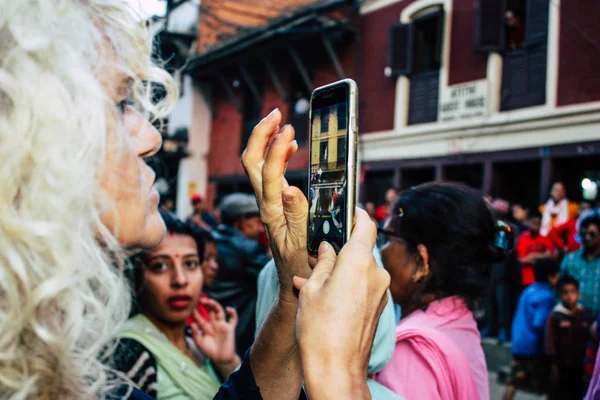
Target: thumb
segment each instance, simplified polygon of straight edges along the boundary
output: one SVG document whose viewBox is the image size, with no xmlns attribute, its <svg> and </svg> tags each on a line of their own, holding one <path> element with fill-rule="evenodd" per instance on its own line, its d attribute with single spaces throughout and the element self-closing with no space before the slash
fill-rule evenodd
<svg viewBox="0 0 600 400">
<path fill-rule="evenodd" d="M 330 244 L 326 242 L 322 242 L 319 248 L 318 253 L 318 261 L 309 279 L 308 280 L 313 282 L 319 287 L 323 286 L 326 280 L 330 277 L 333 270 L 336 262 L 337 256 L 334 249 Z"/>
<path fill-rule="evenodd" d="M 284 189 L 282 193 L 283 201 L 283 210 L 287 222 L 288 232 L 294 239 L 299 240 L 299 245 L 306 247 L 306 242 L 307 223 L 308 215 L 308 203 L 306 198 L 300 189 L 296 187 L 290 186 Z"/>
<path fill-rule="evenodd" d="M 301 289 L 308 280 L 307 278 L 303 278 L 298 276 L 294 276 L 293 279 L 293 283 L 294 287 L 298 290 L 302 290 Z"/>
</svg>

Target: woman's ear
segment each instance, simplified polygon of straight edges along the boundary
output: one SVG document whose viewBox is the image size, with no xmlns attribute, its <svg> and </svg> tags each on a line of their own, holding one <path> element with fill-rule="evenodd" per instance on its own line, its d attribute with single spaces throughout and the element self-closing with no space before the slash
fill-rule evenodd
<svg viewBox="0 0 600 400">
<path fill-rule="evenodd" d="M 424 279 L 430 274 L 429 259 L 427 247 L 421 244 L 417 246 L 417 248 L 421 262 L 417 264 L 417 268 L 415 273 L 413 276 L 413 282 L 420 282 Z"/>
</svg>

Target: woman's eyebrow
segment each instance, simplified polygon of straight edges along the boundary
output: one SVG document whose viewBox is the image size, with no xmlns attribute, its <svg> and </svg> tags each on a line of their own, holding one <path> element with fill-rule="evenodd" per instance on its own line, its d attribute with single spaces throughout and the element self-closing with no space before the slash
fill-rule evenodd
<svg viewBox="0 0 600 400">
<path fill-rule="evenodd" d="M 117 92 L 120 97 L 128 97 L 131 93 L 132 89 L 132 85 L 134 80 L 130 77 L 125 76 L 120 80 L 119 85 L 117 89 Z"/>
</svg>

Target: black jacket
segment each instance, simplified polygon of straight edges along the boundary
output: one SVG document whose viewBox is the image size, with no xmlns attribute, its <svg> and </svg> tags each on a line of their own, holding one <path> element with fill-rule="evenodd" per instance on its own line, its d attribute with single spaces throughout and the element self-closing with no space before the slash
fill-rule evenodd
<svg viewBox="0 0 600 400">
<path fill-rule="evenodd" d="M 232 227 L 221 224 L 214 233 L 217 244 L 219 270 L 212 286 L 205 289 L 208 295 L 226 307 L 232 307 L 236 309 L 239 316 L 239 320 L 236 330 L 236 351 L 242 357 L 253 342 L 255 327 L 255 314 L 257 295 L 257 281 L 259 273 L 270 259 L 265 248 L 259 242 L 245 237 Z"/>
</svg>

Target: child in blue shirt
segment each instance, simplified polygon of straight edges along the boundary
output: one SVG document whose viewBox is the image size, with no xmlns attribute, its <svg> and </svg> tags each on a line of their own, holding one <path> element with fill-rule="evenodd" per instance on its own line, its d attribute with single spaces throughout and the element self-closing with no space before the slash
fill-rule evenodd
<svg viewBox="0 0 600 400">
<path fill-rule="evenodd" d="M 512 326 L 512 349 L 513 361 L 511 377 L 508 383 L 507 393 L 503 399 L 512 399 L 517 388 L 526 388 L 542 394 L 546 386 L 549 364 L 545 357 L 544 340 L 544 333 L 547 321 L 556 303 L 555 295 L 553 289 L 559 279 L 559 265 L 554 258 L 542 258 L 537 260 L 534 265 L 535 282 L 523 291 L 519 299 Z"/>
</svg>

